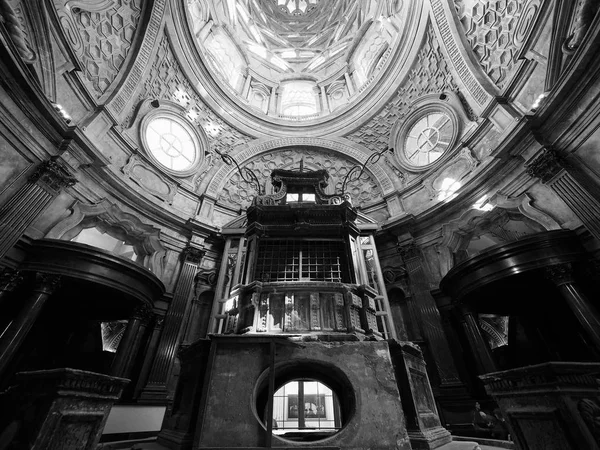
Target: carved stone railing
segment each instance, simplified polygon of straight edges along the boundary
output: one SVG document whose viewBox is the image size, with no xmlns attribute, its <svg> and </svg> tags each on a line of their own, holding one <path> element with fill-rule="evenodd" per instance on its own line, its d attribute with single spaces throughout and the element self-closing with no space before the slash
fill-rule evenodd
<svg viewBox="0 0 600 450">
<path fill-rule="evenodd" d="M 223 312 L 216 319 L 221 321 L 220 333 L 317 333 L 321 334 L 334 333 L 353 333 L 381 338 L 381 334 L 377 327 L 375 293 L 370 287 L 331 282 L 290 282 L 268 283 L 254 282 L 246 286 L 238 286 L 224 303 Z"/>
</svg>

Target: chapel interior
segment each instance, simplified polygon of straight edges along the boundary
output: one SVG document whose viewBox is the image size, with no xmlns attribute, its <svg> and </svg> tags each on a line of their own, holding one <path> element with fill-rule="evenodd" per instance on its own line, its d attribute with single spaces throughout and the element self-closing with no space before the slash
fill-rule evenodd
<svg viewBox="0 0 600 450">
<path fill-rule="evenodd" d="M 368 450 L 600 449 L 600 2 L 587 0 L 0 0 L 0 450 L 33 449 L 218 449 L 299 448 Z"/>
</svg>

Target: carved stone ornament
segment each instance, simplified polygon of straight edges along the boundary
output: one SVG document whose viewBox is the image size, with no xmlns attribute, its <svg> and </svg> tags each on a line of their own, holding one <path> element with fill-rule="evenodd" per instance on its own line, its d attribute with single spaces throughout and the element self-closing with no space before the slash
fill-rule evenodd
<svg viewBox="0 0 600 450">
<path fill-rule="evenodd" d="M 33 63 L 37 58 L 37 56 L 28 43 L 23 25 L 8 0 L 0 0 L 0 18 L 4 24 L 21 58 L 27 63 Z"/>
<path fill-rule="evenodd" d="M 416 242 L 412 241 L 405 244 L 398 243 L 398 251 L 404 260 L 409 259 L 415 258 L 419 256 L 419 247 L 414 243 Z"/>
<path fill-rule="evenodd" d="M 205 253 L 205 251 L 196 247 L 188 246 L 181 253 L 183 261 L 193 264 L 200 264 Z"/>
<path fill-rule="evenodd" d="M 0 275 L 0 291 L 13 291 L 23 280 L 23 276 L 22 272 L 15 270 L 6 268 Z"/>
<path fill-rule="evenodd" d="M 44 293 L 50 295 L 56 291 L 60 286 L 61 276 L 57 275 L 49 274 L 40 272 L 36 274 L 34 292 Z"/>
<path fill-rule="evenodd" d="M 133 311 L 131 318 L 133 320 L 138 320 L 143 323 L 147 324 L 151 321 L 154 316 L 154 314 L 152 310 L 147 304 L 143 303 L 136 306 Z"/>
<path fill-rule="evenodd" d="M 578 403 L 578 409 L 581 416 L 594 438 L 596 443 L 600 445 L 600 406 L 599 402 L 595 399 L 583 398 Z"/>
<path fill-rule="evenodd" d="M 563 263 L 565 264 L 560 264 L 549 266 L 544 269 L 546 278 L 553 282 L 558 286 L 565 284 L 574 282 L 572 265 L 569 263 Z"/>
<path fill-rule="evenodd" d="M 194 281 L 196 285 L 215 286 L 218 278 L 217 273 L 215 270 L 208 271 L 204 270 L 200 270 L 195 276 Z"/>
<path fill-rule="evenodd" d="M 563 158 L 553 149 L 549 148 L 545 148 L 542 154 L 539 156 L 531 163 L 527 166 L 526 173 L 535 178 L 539 178 L 544 183 L 546 183 L 554 177 L 563 167 Z"/>
<path fill-rule="evenodd" d="M 72 186 L 77 183 L 77 181 L 68 170 L 58 163 L 54 156 L 52 159 L 42 162 L 37 168 L 34 173 L 30 176 L 29 181 L 33 183 L 40 183 L 44 184 L 53 190 L 58 192 L 64 188 Z"/>
<path fill-rule="evenodd" d="M 148 165 L 136 155 L 132 155 L 126 165 L 122 167 L 121 171 L 146 192 L 168 204 L 172 204 L 178 188 L 176 184 L 171 182 Z"/>
</svg>

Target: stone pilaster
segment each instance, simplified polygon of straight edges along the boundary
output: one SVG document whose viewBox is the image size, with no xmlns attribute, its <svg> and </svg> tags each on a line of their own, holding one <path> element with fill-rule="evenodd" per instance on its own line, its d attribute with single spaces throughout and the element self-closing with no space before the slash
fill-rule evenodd
<svg viewBox="0 0 600 450">
<path fill-rule="evenodd" d="M 186 324 L 184 319 L 189 308 L 189 303 L 192 297 L 194 284 L 194 279 L 205 252 L 197 247 L 188 246 L 182 253 L 182 268 L 174 292 L 173 298 L 164 320 L 164 324 L 156 355 L 148 379 L 146 386 L 141 393 L 140 400 L 154 402 L 167 400 L 169 382 L 178 349 Z"/>
<path fill-rule="evenodd" d="M 4 257 L 20 238 L 26 230 L 49 205 L 53 199 L 57 196 L 63 188 L 73 186 L 77 180 L 61 165 L 57 162 L 55 157 L 40 164 L 28 180 L 26 184 L 20 188 L 14 196 L 7 201 L 0 209 L 0 259 Z"/>
<path fill-rule="evenodd" d="M 589 231 L 596 239 L 600 240 L 600 200 L 597 195 L 593 194 L 573 176 L 574 172 L 561 155 L 555 150 L 551 148 L 545 148 L 541 154 L 534 159 L 531 163 L 527 165 L 527 172 L 530 176 L 540 179 L 540 181 L 548 186 L 564 201 Z"/>
<path fill-rule="evenodd" d="M 430 293 L 430 284 L 424 266 L 422 252 L 414 243 L 413 241 L 398 248 L 405 264 L 415 304 L 418 310 L 422 323 L 423 332 L 431 350 L 441 382 L 441 386 L 448 385 L 455 385 L 460 382 L 459 376 L 451 354 L 443 328 L 440 314 Z"/>
</svg>

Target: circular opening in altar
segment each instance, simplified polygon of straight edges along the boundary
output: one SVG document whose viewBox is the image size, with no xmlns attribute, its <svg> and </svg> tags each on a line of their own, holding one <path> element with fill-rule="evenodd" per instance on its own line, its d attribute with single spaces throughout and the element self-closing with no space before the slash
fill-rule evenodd
<svg viewBox="0 0 600 450">
<path fill-rule="evenodd" d="M 355 407 L 354 391 L 346 377 L 337 373 L 339 369 L 333 367 L 325 368 L 319 363 L 279 367 L 276 371 L 273 401 L 272 428 L 273 435 L 282 439 L 297 442 L 314 442 L 329 438 L 341 431 L 347 424 L 354 413 Z M 262 424 L 266 429 L 269 418 L 268 399 L 268 369 L 259 382 L 256 412 Z"/>
</svg>

